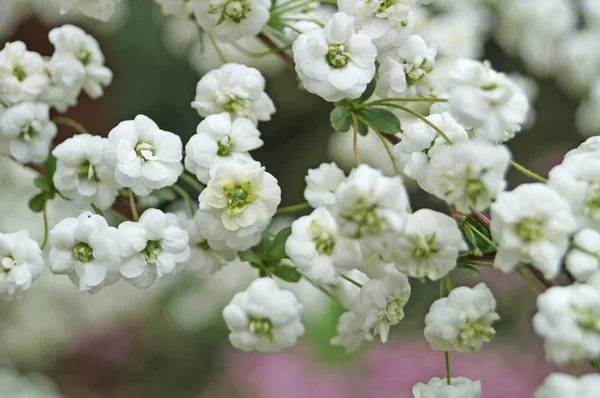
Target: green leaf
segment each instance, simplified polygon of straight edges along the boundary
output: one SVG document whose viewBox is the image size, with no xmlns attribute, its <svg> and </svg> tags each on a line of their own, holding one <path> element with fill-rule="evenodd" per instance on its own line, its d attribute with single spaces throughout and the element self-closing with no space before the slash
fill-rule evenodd
<svg viewBox="0 0 600 398">
<path fill-rule="evenodd" d="M 285 249 L 285 244 L 288 238 L 291 233 L 291 228 L 289 227 L 280 231 L 275 237 L 273 241 L 270 246 L 268 253 L 266 257 L 266 261 L 270 262 L 274 262 L 280 260 L 286 256 Z"/>
<path fill-rule="evenodd" d="M 51 153 L 46 160 L 44 167 L 46 175 L 46 179 L 51 182 L 53 180 L 53 176 L 56 170 L 57 160 Z"/>
<path fill-rule="evenodd" d="M 372 108 L 368 107 L 360 109 L 358 114 L 365 120 L 372 125 L 378 130 L 383 133 L 394 134 L 400 131 L 401 127 L 400 122 L 396 116 L 391 112 L 385 109 L 381 108 Z"/>
<path fill-rule="evenodd" d="M 274 275 L 285 281 L 294 283 L 299 282 L 302 276 L 294 267 L 286 265 L 278 265 L 272 269 Z"/>
<path fill-rule="evenodd" d="M 594 359 L 596 360 L 591 360 L 590 363 L 591 366 L 595 371 L 600 372 L 600 359 Z"/>
<path fill-rule="evenodd" d="M 168 201 L 173 200 L 177 197 L 175 193 L 171 188 L 167 187 L 159 189 L 157 189 L 152 191 L 151 195 L 159 199 Z"/>
<path fill-rule="evenodd" d="M 357 104 L 360 104 L 364 102 L 369 99 L 372 95 L 375 89 L 377 80 L 375 79 L 377 78 L 373 78 L 369 84 L 367 86 L 365 90 L 361 95 L 356 101 Z"/>
<path fill-rule="evenodd" d="M 358 120 L 357 125 L 358 129 L 358 133 L 363 136 L 365 136 L 367 135 L 369 130 L 368 126 L 364 123 L 362 121 Z"/>
<path fill-rule="evenodd" d="M 352 126 L 353 121 L 352 116 L 350 109 L 343 107 L 337 107 L 330 113 L 330 118 L 332 126 L 339 132 L 344 133 L 349 131 Z"/>
<path fill-rule="evenodd" d="M 246 261 L 256 266 L 262 266 L 262 260 L 258 254 L 251 250 L 247 250 L 239 253 L 239 257 L 242 261 Z"/>
<path fill-rule="evenodd" d="M 34 185 L 39 188 L 43 191 L 49 193 L 53 191 L 53 185 L 49 182 L 47 178 L 43 177 L 36 177 L 34 181 Z"/>
<path fill-rule="evenodd" d="M 261 257 L 263 257 L 268 253 L 271 242 L 270 234 L 266 231 L 262 234 L 260 242 L 258 246 L 259 254 L 260 252 Z"/>
<path fill-rule="evenodd" d="M 45 192 L 41 192 L 30 199 L 29 203 L 29 207 L 33 212 L 37 213 L 42 212 L 48 200 L 48 194 Z"/>
<path fill-rule="evenodd" d="M 463 270 L 470 272 L 475 278 L 479 278 L 480 276 L 480 270 L 470 265 L 466 264 L 460 264 L 457 266 L 461 269 L 465 269 Z"/>
<path fill-rule="evenodd" d="M 493 239 L 490 233 L 487 229 L 469 216 L 465 218 L 462 224 L 465 235 L 472 248 L 475 255 L 479 256 L 496 252 L 496 248 L 487 241 L 493 242 Z M 478 231 L 481 235 L 485 236 L 486 240 L 474 231 L 474 230 Z"/>
</svg>

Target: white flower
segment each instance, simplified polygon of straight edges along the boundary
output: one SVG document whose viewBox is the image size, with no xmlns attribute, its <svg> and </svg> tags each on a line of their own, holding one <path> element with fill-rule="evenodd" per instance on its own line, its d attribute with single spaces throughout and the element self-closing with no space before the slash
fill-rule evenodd
<svg viewBox="0 0 600 398">
<path fill-rule="evenodd" d="M 298 337 L 305 332 L 300 318 L 304 307 L 289 290 L 281 290 L 272 278 L 260 278 L 251 283 L 245 292 L 237 293 L 223 311 L 223 316 L 231 332 L 229 339 L 234 347 L 247 351 L 256 350 L 262 352 L 269 352 L 278 351 L 295 345 Z"/>
<path fill-rule="evenodd" d="M 542 272 L 547 279 L 552 279 L 558 275 L 562 258 L 566 251 L 569 243 L 568 236 L 576 230 L 576 222 L 569 204 L 552 189 L 541 183 L 522 184 L 510 192 L 502 192 L 491 207 L 491 234 L 500 245 L 494 261 L 494 266 L 506 272 L 512 270 L 521 261 L 530 263 Z"/>
<path fill-rule="evenodd" d="M 153 190 L 169 186 L 175 183 L 183 170 L 183 166 L 180 162 L 182 158 L 182 141 L 176 134 L 161 130 L 151 119 L 143 115 L 139 115 L 133 120 L 123 121 L 109 132 L 108 141 L 102 153 L 102 159 L 109 167 L 114 168 L 116 181 L 122 186 L 131 188 L 135 194 L 142 196 L 149 195 Z"/>
<path fill-rule="evenodd" d="M 188 243 L 189 239 L 188 233 L 180 227 L 180 222 L 176 215 L 170 213 L 166 214 L 157 209 L 148 209 L 140 217 L 138 222 L 122 222 L 118 228 L 120 234 L 122 263 L 120 271 L 123 278 L 137 288 L 144 289 L 150 287 L 157 277 L 162 278 L 171 276 L 181 271 L 181 264 L 189 259 L 191 250 Z"/>
<path fill-rule="evenodd" d="M 526 120 L 529 109 L 529 104 L 527 98 L 520 88 L 504 75 L 493 70 L 488 63 L 464 59 L 458 59 L 447 80 L 448 92 L 448 100 L 452 113 L 460 123 L 470 128 L 475 128 L 478 135 L 492 142 L 503 142 L 513 137 L 516 132 L 520 131 L 520 125 Z"/>
<path fill-rule="evenodd" d="M 400 137 L 400 142 L 394 146 L 393 150 L 396 160 L 404 175 L 416 180 L 422 188 L 430 193 L 431 189 L 427 187 L 428 166 L 431 158 L 441 146 L 448 145 L 446 139 L 440 135 L 431 127 L 421 120 L 417 120 L 404 129 Z M 468 141 L 468 135 L 464 128 L 454 120 L 449 113 L 444 112 L 440 114 L 433 114 L 426 117 L 427 120 L 439 128 L 450 140 L 454 144 Z"/>
<path fill-rule="evenodd" d="M 596 150 L 588 152 L 584 149 L 580 150 L 578 148 L 587 148 L 583 143 L 580 147 L 569 152 L 565 157 L 562 163 L 551 170 L 549 174 L 548 185 L 552 188 L 568 201 L 576 215 L 579 227 L 585 227 L 600 228 L 600 150 Z"/>
<path fill-rule="evenodd" d="M 448 274 L 455 267 L 459 252 L 469 249 L 464 241 L 461 232 L 456 223 L 451 217 L 429 209 L 421 209 L 412 214 L 409 214 L 404 232 L 400 235 L 393 249 L 391 259 L 398 270 L 412 277 L 419 278 L 427 277 L 431 280 L 436 280 Z"/>
<path fill-rule="evenodd" d="M 379 75 L 375 91 L 380 97 L 384 98 L 420 95 L 430 95 L 433 88 L 432 83 L 428 77 L 435 64 L 435 58 L 437 51 L 435 46 L 429 47 L 420 35 L 411 35 L 404 45 L 379 55 L 379 59 L 381 63 L 378 71 Z"/>
<path fill-rule="evenodd" d="M 309 215 L 301 217 L 292 223 L 292 231 L 286 242 L 285 251 L 298 270 L 314 282 L 318 284 L 333 284 L 340 273 L 354 268 L 361 262 L 361 254 L 359 245 L 357 241 L 339 235 L 336 221 L 326 208 L 320 206 Z"/>
<path fill-rule="evenodd" d="M 215 115 L 210 115 L 199 124 L 195 135 L 191 137 L 186 146 L 185 166 L 190 171 L 195 174 L 202 183 L 206 184 L 210 178 L 210 170 L 225 162 L 247 163 L 253 159 L 247 152 L 262 146 L 263 142 L 260 138 L 260 133 L 249 119 L 241 118 L 233 120 L 228 112 Z"/>
<path fill-rule="evenodd" d="M 360 287 L 355 284 L 348 281 L 340 276 L 337 281 L 337 285 L 339 297 L 341 302 L 345 308 L 351 308 L 353 301 L 360 291 Z M 358 269 L 353 269 L 342 274 L 351 279 L 361 285 L 367 282 L 370 278 L 366 274 L 362 272 Z"/>
<path fill-rule="evenodd" d="M 24 42 L 16 41 L 17 42 L 6 43 L 4 47 L 0 52 L 0 100 L 10 104 L 25 101 L 34 101 L 48 83 L 48 78 L 45 72 L 46 63 L 43 57 L 39 53 L 28 51 Z"/>
<path fill-rule="evenodd" d="M 191 13 L 189 6 L 190 3 L 189 0 L 153 0 L 161 6 L 161 10 L 164 15 L 179 17 L 188 17 Z M 194 28 L 197 30 L 197 27 Z"/>
<path fill-rule="evenodd" d="M 368 36 L 380 51 L 392 46 L 400 46 L 406 41 L 412 30 L 414 23 L 414 19 L 410 11 L 411 7 L 416 4 L 419 0 L 398 0 L 394 1 L 384 0 L 338 0 L 338 4 L 340 11 L 356 18 L 357 32 Z"/>
<path fill-rule="evenodd" d="M 354 19 L 343 13 L 336 13 L 323 28 L 300 35 L 293 44 L 293 53 L 296 64 L 296 70 L 306 90 L 321 97 L 330 102 L 335 102 L 347 98 L 358 98 L 365 90 L 375 73 L 375 58 L 378 51 L 367 36 L 355 32 Z"/>
<path fill-rule="evenodd" d="M 49 109 L 48 105 L 42 103 L 22 102 L 5 110 L 0 112 L 0 152 L 9 155 L 21 163 L 43 163 L 48 155 L 53 138 L 56 136 L 57 128 L 55 124 L 49 120 Z"/>
<path fill-rule="evenodd" d="M 47 104 L 61 113 L 65 112 L 71 107 L 77 105 L 79 96 L 82 88 L 81 85 L 68 86 L 58 81 L 55 81 L 51 75 L 49 83 L 38 97 L 38 101 Z M 61 69 L 64 71 L 75 72 L 82 71 L 80 62 L 70 56 L 55 56 L 50 61 L 48 65 L 48 69 Z M 73 78 L 80 80 L 76 73 Z"/>
<path fill-rule="evenodd" d="M 86 209 L 92 204 L 102 210 L 110 208 L 114 202 L 118 193 L 118 188 L 112 170 L 103 163 L 101 158 L 103 149 L 108 140 L 104 138 L 87 134 L 80 134 L 72 137 L 57 145 L 52 153 L 57 159 L 57 164 L 53 179 L 54 185 L 65 198 L 72 200 L 74 205 L 80 209 Z"/>
<path fill-rule="evenodd" d="M 270 18 L 269 8 L 271 7 L 271 0 L 192 0 L 189 5 L 196 18 L 196 21 L 201 28 L 222 42 L 232 42 L 245 36 L 254 36 L 258 34 Z"/>
<path fill-rule="evenodd" d="M 120 0 L 57 0 L 63 14 L 76 9 L 80 11 L 85 15 L 105 22 L 115 13 L 116 5 Z"/>
<path fill-rule="evenodd" d="M 434 351 L 478 352 L 484 342 L 488 342 L 495 333 L 492 323 L 500 318 L 495 311 L 496 307 L 496 302 L 491 292 L 485 284 L 481 283 L 472 288 L 461 286 L 451 291 L 448 297 L 440 298 L 434 302 L 425 318 L 425 337 Z"/>
<path fill-rule="evenodd" d="M 217 167 L 212 174 L 207 186 L 199 196 L 200 211 L 211 213 L 219 218 L 225 229 L 233 232 L 258 225 L 266 226 L 274 214 L 281 199 L 281 191 L 275 178 L 270 174 L 258 162 L 252 161 L 244 164 L 230 163 L 225 163 Z"/>
<path fill-rule="evenodd" d="M 339 319 L 336 327 L 337 335 L 330 339 L 330 344 L 337 346 L 341 346 L 345 348 L 348 353 L 358 348 L 363 342 L 372 340 L 372 335 L 368 330 L 364 328 L 364 322 L 362 318 L 352 311 L 349 311 L 342 314 Z"/>
<path fill-rule="evenodd" d="M 413 387 L 413 392 L 414 398 L 481 398 L 481 381 L 472 381 L 468 378 L 462 377 L 451 378 L 451 384 L 448 386 L 446 379 L 442 379 L 435 377 L 428 382 L 428 384 L 418 383 Z"/>
<path fill-rule="evenodd" d="M 226 228 L 221 220 L 220 216 L 215 214 L 198 210 L 194 217 L 194 221 L 201 235 L 205 237 L 210 247 L 214 250 L 224 251 L 229 249 L 237 251 L 245 250 L 257 244 L 260 240 L 263 232 L 266 228 L 268 224 L 256 224 L 232 231 Z"/>
<path fill-rule="evenodd" d="M 283 27 L 283 32 L 286 38 L 291 42 L 295 41 L 300 34 L 320 29 L 331 17 L 334 13 L 335 9 L 330 7 L 326 4 L 322 4 L 318 0 L 314 0 L 309 3 L 304 2 L 305 5 L 301 9 L 292 7 L 288 10 L 284 9 L 279 12 L 279 18 L 285 20 L 287 26 Z M 291 2 L 288 0 L 280 1 L 280 3 Z"/>
<path fill-rule="evenodd" d="M 119 235 L 117 229 L 109 226 L 104 217 L 85 211 L 76 218 L 65 218 L 57 224 L 50 230 L 48 243 L 51 247 L 49 255 L 49 262 L 50 270 L 55 274 L 67 274 L 73 283 L 79 286 L 80 291 L 87 291 L 91 293 L 96 293 L 105 285 L 115 283 L 119 278 L 119 267 L 121 262 L 119 246 Z"/>
<path fill-rule="evenodd" d="M 551 373 L 544 381 L 543 385 L 538 388 L 534 394 L 534 398 L 596 398 L 600 389 L 600 375 L 596 374 L 585 374 L 579 377 L 575 377 L 569 374 L 555 373 Z"/>
<path fill-rule="evenodd" d="M 510 158 L 510 151 L 504 146 L 497 146 L 479 141 L 472 141 L 439 147 L 432 156 L 424 185 L 434 195 L 452 205 L 459 211 L 463 213 L 469 213 L 473 210 L 480 211 L 487 209 L 494 198 L 505 188 L 506 184 L 504 177 L 508 167 Z"/>
<path fill-rule="evenodd" d="M 218 250 L 213 249 L 200 232 L 193 219 L 187 219 L 182 222 L 185 230 L 189 233 L 189 244 L 191 248 L 191 254 L 188 260 L 181 265 L 189 274 L 201 278 L 206 277 L 213 274 L 222 267 L 229 261 L 233 261 L 237 255 L 235 251 L 230 249 Z"/>
<path fill-rule="evenodd" d="M 304 196 L 308 203 L 314 208 L 322 206 L 331 206 L 335 204 L 335 192 L 341 182 L 345 177 L 344 172 L 334 163 L 324 163 L 315 169 L 309 169 L 305 178 L 306 186 L 304 192 Z"/>
<path fill-rule="evenodd" d="M 544 347 L 547 360 L 560 364 L 585 359 L 597 359 L 600 355 L 600 291 L 590 285 L 577 284 L 564 287 L 552 287 L 539 296 L 537 300 L 537 307 L 538 311 L 533 318 L 533 325 L 535 330 L 544 340 Z"/>
<path fill-rule="evenodd" d="M 257 69 L 234 63 L 222 65 L 219 69 L 212 70 L 203 76 L 196 86 L 196 98 L 192 103 L 192 107 L 197 110 L 201 117 L 227 112 L 234 118 L 244 117 L 252 120 L 255 124 L 259 121 L 269 121 L 276 108 L 271 99 L 265 92 L 265 79 Z"/>
<path fill-rule="evenodd" d="M 39 245 L 34 240 L 29 237 L 29 233 L 24 230 L 14 233 L 0 234 L 0 297 L 7 300 L 19 299 L 25 291 L 29 289 L 32 282 L 42 274 L 44 267 L 44 262 Z"/>
<path fill-rule="evenodd" d="M 63 85 L 71 88 L 80 87 L 92 98 L 96 99 L 103 95 L 103 86 L 107 86 L 111 83 L 113 75 L 110 69 L 104 66 L 105 60 L 97 40 L 78 27 L 71 25 L 64 25 L 49 32 L 49 40 L 55 46 L 55 51 L 49 64 L 49 70 L 53 83 Z"/>
<path fill-rule="evenodd" d="M 401 178 L 397 176 L 393 177 L 386 177 L 378 170 L 374 169 L 367 165 L 362 164 L 351 171 L 350 175 L 341 183 L 336 191 L 333 213 L 337 221 L 342 235 L 361 240 L 370 248 L 380 253 L 384 253 L 393 241 L 395 236 L 403 230 L 407 218 L 408 197 Z"/>
<path fill-rule="evenodd" d="M 588 228 L 580 230 L 573 238 L 572 248 L 567 254 L 565 258 L 565 267 L 577 281 L 584 282 L 588 280 L 594 275 L 600 271 L 600 232 Z"/>
<path fill-rule="evenodd" d="M 381 341 L 385 343 L 387 341 L 390 327 L 400 322 L 404 317 L 404 306 L 410 297 L 411 289 L 408 279 L 405 275 L 392 268 L 388 268 L 385 276 L 380 279 L 371 279 L 364 284 L 353 303 L 352 310 L 363 320 L 363 328 L 368 330 L 373 329 L 373 335 L 380 335 Z"/>
</svg>

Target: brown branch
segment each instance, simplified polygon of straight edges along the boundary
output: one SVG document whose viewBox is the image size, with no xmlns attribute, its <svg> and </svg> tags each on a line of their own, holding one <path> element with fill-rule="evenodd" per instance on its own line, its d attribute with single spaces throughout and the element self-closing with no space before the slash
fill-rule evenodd
<svg viewBox="0 0 600 398">
<path fill-rule="evenodd" d="M 294 59 L 290 55 L 283 51 L 279 51 L 279 47 L 275 42 L 264 33 L 261 32 L 258 37 L 265 45 L 271 49 L 277 49 L 278 51 L 276 51 L 280 58 L 289 66 L 293 69 L 295 69 L 295 63 Z"/>
</svg>

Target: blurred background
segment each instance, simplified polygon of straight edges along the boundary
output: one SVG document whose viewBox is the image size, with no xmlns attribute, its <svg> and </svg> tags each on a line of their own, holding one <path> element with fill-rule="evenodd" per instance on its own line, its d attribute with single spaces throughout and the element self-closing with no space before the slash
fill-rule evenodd
<svg viewBox="0 0 600 398">
<path fill-rule="evenodd" d="M 406 310 L 406 318 L 392 329 L 392 340 L 384 346 L 378 340 L 351 354 L 329 344 L 342 308 L 306 282 L 290 286 L 305 305 L 306 334 L 297 347 L 277 354 L 243 353 L 230 348 L 221 311 L 235 293 L 242 290 L 259 275 L 248 264 L 237 261 L 203 281 L 182 274 L 142 292 L 122 282 L 104 289 L 97 296 L 79 292 L 66 276 L 43 275 L 19 302 L 0 302 L 0 398 L 9 398 L 7 385 L 17 380 L 32 391 L 23 397 L 116 398 L 159 397 L 188 398 L 292 398 L 309 396 L 327 398 L 410 398 L 413 385 L 444 374 L 444 354 L 431 351 L 422 334 L 424 316 L 437 294 L 437 284 L 412 282 L 413 293 Z M 152 0 L 123 0 L 116 15 L 105 25 L 75 14 L 61 16 L 53 0 L 0 0 L 0 47 L 7 41 L 22 40 L 31 49 L 50 56 L 53 49 L 46 36 L 52 27 L 72 22 L 96 36 L 116 77 L 103 98 L 93 101 L 85 96 L 66 114 L 96 134 L 105 135 L 120 122 L 145 113 L 162 128 L 180 135 L 185 144 L 201 119 L 190 106 L 200 76 L 220 63 L 210 46 L 201 44 L 195 23 L 184 19 L 166 19 Z M 525 22 L 508 11 L 517 0 L 499 2 L 439 0 L 434 6 L 416 11 L 416 32 L 439 45 L 438 71 L 443 74 L 454 58 L 464 56 L 490 60 L 495 68 L 514 75 L 536 104 L 529 126 L 509 143 L 516 161 L 543 175 L 587 136 L 600 131 L 593 116 L 600 112 L 587 96 L 588 85 L 575 83 L 583 61 L 588 72 L 600 75 L 600 59 L 595 61 L 573 54 L 549 55 L 560 32 L 549 20 L 545 34 L 525 30 Z M 347 168 L 352 166 L 351 136 L 333 133 L 329 121 L 330 104 L 299 90 L 295 76 L 275 54 L 259 59 L 240 53 L 234 46 L 222 45 L 228 60 L 258 67 L 267 77 L 267 90 L 278 110 L 271 122 L 259 124 L 265 145 L 252 153 L 280 181 L 284 206 L 301 202 L 306 170 L 332 160 Z M 478 279 L 459 270 L 454 273 L 455 284 L 487 283 L 499 301 L 498 335 L 478 356 L 451 354 L 452 374 L 482 381 L 484 398 L 529 397 L 552 368 L 544 363 L 541 345 L 531 329 L 531 317 L 535 310 L 535 298 L 517 277 L 487 270 Z M 30 212 L 24 199 L 35 195 L 34 173 L 0 157 L 0 232 L 28 229 L 34 238 L 42 240 L 42 216 Z M 379 141 L 372 134 L 360 139 L 361 158 L 389 173 L 391 168 Z M 50 224 L 77 212 L 67 203 L 56 198 L 49 209 Z M 573 17 L 571 35 L 582 35 L 595 26 L 573 7 Z M 413 186 L 411 196 L 413 208 L 428 207 L 446 209 Z M 237 45 L 260 53 L 262 44 L 246 38 Z M 274 231 L 289 225 L 292 220 L 278 217 L 271 226 Z M 73 134 L 68 128 L 61 127 L 55 145 Z M 513 186 L 526 180 L 512 171 L 509 180 Z M 582 116 L 582 103 L 592 110 Z M 546 51 L 531 51 L 545 44 Z"/>
</svg>

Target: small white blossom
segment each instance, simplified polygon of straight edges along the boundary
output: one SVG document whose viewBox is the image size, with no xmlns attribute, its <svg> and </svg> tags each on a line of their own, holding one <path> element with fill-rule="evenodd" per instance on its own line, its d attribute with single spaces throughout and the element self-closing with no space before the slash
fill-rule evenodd
<svg viewBox="0 0 600 398">
<path fill-rule="evenodd" d="M 22 102 L 5 110 L 0 113 L 0 154 L 4 154 L 9 155 L 21 163 L 43 163 L 48 156 L 52 141 L 57 133 L 57 127 L 49 118 L 49 109 L 48 105 L 42 103 Z"/>
<path fill-rule="evenodd" d="M 580 231 L 573 237 L 572 248 L 567 254 L 565 258 L 565 267 L 578 282 L 585 282 L 600 271 L 600 232 L 589 228 L 585 228 Z"/>
<path fill-rule="evenodd" d="M 325 4 L 320 3 L 318 0 L 314 0 L 309 3 L 304 2 L 305 6 L 300 9 L 291 7 L 288 11 L 284 9 L 280 13 L 280 18 L 286 20 L 286 25 L 283 29 L 283 32 L 286 38 L 291 42 L 295 41 L 300 34 L 320 29 L 324 26 L 334 13 L 334 9 Z"/>
<path fill-rule="evenodd" d="M 292 231 L 286 242 L 285 251 L 298 270 L 314 282 L 318 284 L 333 284 L 340 273 L 354 268 L 360 263 L 361 254 L 358 242 L 338 234 L 338 227 L 336 221 L 326 208 L 320 207 L 313 211 L 310 215 L 301 217 L 292 223 Z"/>
<path fill-rule="evenodd" d="M 192 219 L 182 221 L 184 229 L 188 232 L 189 238 L 189 244 L 191 248 L 191 254 L 188 260 L 181 265 L 189 274 L 201 278 L 206 277 L 213 274 L 225 265 L 228 261 L 232 261 L 236 258 L 237 254 L 234 250 L 229 249 L 217 250 L 213 249 L 200 232 Z"/>
<path fill-rule="evenodd" d="M 462 377 L 451 378 L 451 384 L 449 385 L 446 379 L 442 379 L 438 377 L 434 377 L 427 383 L 429 384 L 417 383 L 413 388 L 413 392 L 414 398 L 481 398 L 481 381 L 472 381 L 468 378 Z"/>
<path fill-rule="evenodd" d="M 377 52 L 376 48 L 368 37 L 355 31 L 354 18 L 350 17 L 343 13 L 335 13 L 325 27 L 321 29 L 302 34 L 297 38 L 293 45 L 293 53 L 296 64 L 296 70 L 306 90 L 321 97 L 330 102 L 335 102 L 347 98 L 358 98 L 365 90 L 367 85 L 372 79 L 375 73 L 375 59 Z"/>
<path fill-rule="evenodd" d="M 298 337 L 305 332 L 300 318 L 303 310 L 302 306 L 292 292 L 280 289 L 276 282 L 270 278 L 260 278 L 251 283 L 245 292 L 237 293 L 223 311 L 223 316 L 231 332 L 229 339 L 234 347 L 247 351 L 256 350 L 262 352 L 269 352 L 278 351 L 295 345 Z"/>
<path fill-rule="evenodd" d="M 408 197 L 401 178 L 397 176 L 393 177 L 385 177 L 380 170 L 374 169 L 367 165 L 363 164 L 352 170 L 348 177 L 340 183 L 335 195 L 336 199 L 333 214 L 337 221 L 342 235 L 361 240 L 370 248 L 379 253 L 383 253 L 388 250 L 396 235 L 402 232 L 406 221 L 408 204 Z"/>
<path fill-rule="evenodd" d="M 500 318 L 496 311 L 496 302 L 491 292 L 485 284 L 481 283 L 472 288 L 461 286 L 451 291 L 448 297 L 440 298 L 434 302 L 425 318 L 425 337 L 434 351 L 478 352 L 484 342 L 488 342 L 495 333 L 492 323 Z"/>
<path fill-rule="evenodd" d="M 24 230 L 14 233 L 0 234 L 0 297 L 7 300 L 20 299 L 25 291 L 30 288 L 32 282 L 42 274 L 44 267 L 44 262 L 40 248 L 36 241 L 30 238 L 28 232 Z"/>
<path fill-rule="evenodd" d="M 394 146 L 393 150 L 396 160 L 404 175 L 416 180 L 422 188 L 428 192 L 433 190 L 427 187 L 428 168 L 431 158 L 437 151 L 441 147 L 448 144 L 445 138 L 440 135 L 431 127 L 423 121 L 417 120 L 404 129 L 400 136 L 400 142 Z M 444 112 L 440 114 L 433 114 L 426 117 L 428 121 L 436 126 L 443 131 L 446 136 L 454 144 L 468 141 L 468 135 L 464 128 L 454 120 L 449 113 Z"/>
<path fill-rule="evenodd" d="M 4 48 L 0 52 L 0 100 L 9 104 L 17 103 L 23 101 L 34 101 L 48 83 L 48 77 L 45 72 L 46 62 L 40 54 L 27 50 L 26 46 L 23 42 L 18 41 L 5 44 Z"/>
<path fill-rule="evenodd" d="M 344 172 L 334 163 L 324 163 L 315 169 L 309 169 L 305 178 L 306 186 L 304 192 L 304 196 L 308 203 L 314 208 L 322 206 L 331 206 L 335 204 L 335 192 L 341 182 L 345 177 Z"/>
<path fill-rule="evenodd" d="M 65 198 L 70 199 L 78 209 L 87 209 L 92 204 L 102 210 L 110 208 L 114 202 L 118 193 L 118 185 L 115 181 L 113 171 L 102 162 L 102 151 L 108 140 L 104 138 L 87 134 L 80 134 L 72 137 L 57 145 L 52 153 L 57 159 L 57 164 L 53 179 L 54 185 Z"/>
<path fill-rule="evenodd" d="M 194 217 L 194 221 L 201 235 L 205 238 L 209 245 L 214 250 L 231 250 L 240 251 L 245 250 L 259 243 L 263 232 L 266 228 L 268 224 L 256 224 L 232 231 L 224 226 L 220 216 L 211 212 L 206 212 L 199 210 Z"/>
<path fill-rule="evenodd" d="M 506 272 L 512 270 L 521 261 L 530 263 L 542 272 L 547 279 L 552 279 L 558 275 L 562 258 L 566 251 L 569 243 L 568 236 L 576 230 L 576 221 L 569 204 L 552 189 L 541 183 L 522 184 L 510 192 L 502 192 L 491 207 L 491 233 L 500 246 L 494 260 L 494 266 Z"/>
<path fill-rule="evenodd" d="M 459 59 L 448 76 L 447 84 L 448 88 L 448 100 L 452 113 L 460 123 L 469 128 L 475 128 L 478 135 L 492 142 L 503 142 L 513 137 L 516 132 L 520 131 L 521 125 L 526 120 L 529 109 L 529 104 L 527 98 L 520 88 L 504 75 L 493 70 L 488 63 L 464 59 Z"/>
<path fill-rule="evenodd" d="M 48 243 L 51 247 L 49 255 L 49 262 L 50 270 L 55 274 L 65 274 L 79 287 L 80 291 L 87 291 L 91 293 L 96 293 L 105 285 L 115 283 L 119 278 L 119 267 L 121 262 L 119 244 L 119 237 L 117 229 L 109 226 L 104 217 L 85 211 L 76 218 L 65 218 L 57 224 L 50 230 Z"/>
<path fill-rule="evenodd" d="M 535 330 L 544 340 L 544 347 L 547 360 L 560 364 L 585 359 L 597 359 L 600 355 L 600 291 L 591 286 L 577 284 L 564 287 L 553 287 L 548 289 L 537 298 L 537 307 L 538 311 L 533 318 L 533 325 Z"/>
<path fill-rule="evenodd" d="M 382 0 L 338 0 L 339 10 L 356 19 L 356 26 L 358 32 L 367 36 L 372 40 L 379 50 L 383 50 L 393 46 L 395 47 L 400 46 L 405 42 L 413 29 L 414 19 L 410 11 L 412 6 L 416 4 L 419 0 L 398 0 L 394 1 Z"/>
<path fill-rule="evenodd" d="M 122 186 L 131 188 L 135 194 L 142 196 L 149 195 L 153 190 L 169 186 L 175 183 L 183 171 L 182 158 L 182 141 L 176 134 L 161 130 L 151 119 L 143 115 L 139 115 L 133 120 L 123 121 L 109 132 L 108 141 L 102 153 L 102 159 L 109 167 L 113 168 L 116 181 Z"/>
<path fill-rule="evenodd" d="M 262 146 L 263 142 L 260 138 L 260 133 L 250 119 L 240 118 L 233 120 L 228 112 L 215 115 L 210 115 L 199 124 L 195 135 L 191 137 L 186 146 L 185 167 L 195 174 L 201 183 L 206 184 L 210 178 L 210 170 L 225 162 L 247 163 L 253 159 L 247 152 Z"/>
<path fill-rule="evenodd" d="M 551 373 L 544 381 L 543 385 L 538 388 L 534 394 L 534 398 L 596 398 L 600 389 L 600 375 L 596 374 L 586 374 L 579 377 L 575 377 L 569 374 L 555 373 Z"/>
<path fill-rule="evenodd" d="M 412 277 L 419 278 L 427 277 L 431 280 L 436 280 L 448 274 L 455 267 L 459 252 L 469 249 L 464 241 L 460 229 L 452 218 L 444 214 L 427 209 L 421 209 L 409 215 L 404 231 L 393 248 L 391 259 L 398 270 Z"/>
<path fill-rule="evenodd" d="M 63 14 L 73 10 L 78 10 L 87 16 L 98 19 L 105 22 L 115 13 L 116 5 L 120 0 L 57 0 L 58 4 L 60 7 Z"/>
<path fill-rule="evenodd" d="M 420 35 L 411 35 L 404 45 L 379 55 L 379 59 L 381 64 L 378 71 L 379 75 L 375 91 L 380 97 L 384 98 L 420 95 L 430 95 L 433 88 L 432 83 L 429 78 L 429 74 L 434 68 L 437 50 L 435 46 L 429 47 Z"/>
<path fill-rule="evenodd" d="M 380 279 L 371 279 L 364 284 L 353 303 L 352 310 L 363 320 L 363 328 L 367 330 L 373 329 L 373 335 L 380 335 L 381 341 L 385 343 L 387 341 L 390 327 L 400 322 L 404 317 L 404 307 L 410 297 L 411 289 L 407 276 L 392 268 L 388 268 L 385 276 Z"/>
<path fill-rule="evenodd" d="M 268 21 L 270 16 L 269 9 L 271 6 L 271 0 L 193 0 L 188 4 L 195 16 L 198 24 L 203 30 L 212 35 L 218 40 L 224 42 L 233 42 L 245 36 L 253 36 L 257 35 Z"/>
<path fill-rule="evenodd" d="M 336 327 L 337 335 L 330 339 L 330 343 L 331 345 L 344 347 L 348 353 L 357 349 L 363 342 L 372 340 L 372 336 L 368 329 L 364 328 L 364 322 L 362 318 L 352 311 L 349 311 L 342 314 L 339 319 Z"/>
<path fill-rule="evenodd" d="M 97 40 L 80 28 L 72 25 L 64 25 L 49 32 L 49 39 L 56 49 L 50 61 L 48 69 L 53 83 L 71 88 L 81 87 L 91 98 L 95 99 L 103 96 L 103 88 L 109 85 L 112 81 L 113 75 L 110 69 L 104 66 L 105 60 Z"/>
<path fill-rule="evenodd" d="M 492 201 L 506 186 L 505 175 L 510 161 L 510 151 L 504 146 L 497 146 L 479 141 L 471 141 L 448 146 L 442 146 L 433 153 L 424 186 L 439 198 L 456 207 L 459 212 L 467 213 L 484 210 L 489 207 Z"/>
<path fill-rule="evenodd" d="M 340 276 L 337 281 L 337 285 L 339 297 L 341 302 L 345 308 L 351 308 L 353 301 L 360 291 L 360 287 L 355 284 L 348 281 Z M 358 269 L 353 269 L 342 274 L 351 279 L 361 285 L 367 282 L 370 278 L 366 274 L 362 272 Z"/>
<path fill-rule="evenodd" d="M 189 236 L 187 232 L 180 227 L 180 222 L 176 215 L 170 213 L 166 214 L 157 209 L 148 209 L 140 217 L 138 222 L 127 221 L 120 224 L 118 228 L 120 235 L 122 262 L 120 272 L 123 278 L 137 288 L 144 289 L 150 287 L 157 277 L 162 278 L 174 275 L 181 271 L 181 265 L 190 258 Z"/>
<path fill-rule="evenodd" d="M 265 92 L 265 79 L 257 69 L 234 63 L 229 63 L 211 71 L 204 75 L 198 83 L 196 89 L 196 96 L 191 105 L 202 117 L 227 112 L 235 119 L 241 117 L 251 119 L 255 124 L 259 121 L 269 121 L 276 108 L 271 99 Z"/>
</svg>

